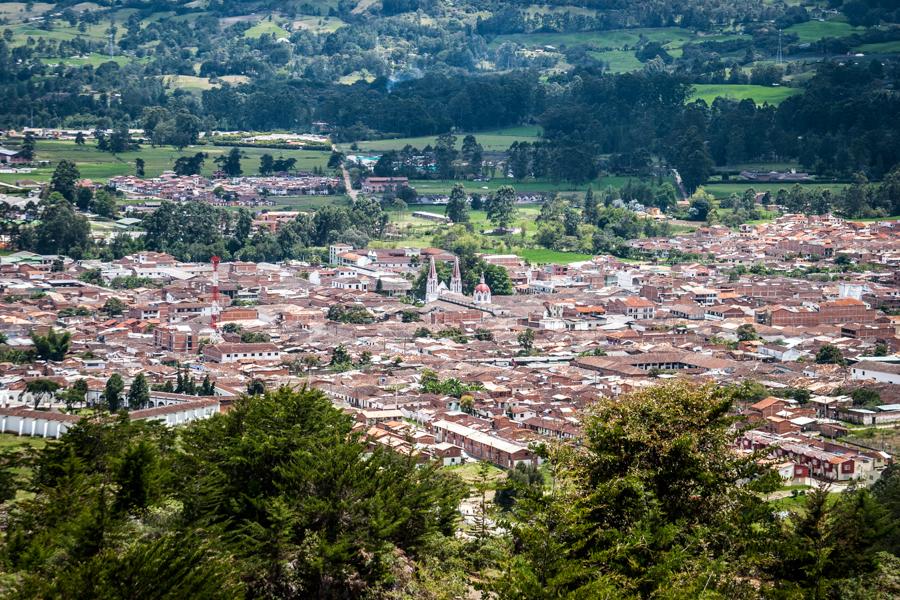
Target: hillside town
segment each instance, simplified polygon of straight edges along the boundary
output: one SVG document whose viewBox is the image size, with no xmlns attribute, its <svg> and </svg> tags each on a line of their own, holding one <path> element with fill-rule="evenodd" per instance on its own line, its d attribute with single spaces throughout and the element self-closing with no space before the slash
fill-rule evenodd
<svg viewBox="0 0 900 600">
<path fill-rule="evenodd" d="M 584 409 L 599 397 L 614 397 L 681 376 L 750 388 L 740 404 L 740 416 L 749 428 L 734 451 L 763 453 L 787 483 L 872 485 L 889 464 L 900 443 L 893 428 L 900 420 L 900 229 L 897 222 L 864 223 L 788 214 L 767 223 L 731 230 L 714 226 L 672 238 L 639 240 L 642 249 L 663 258 L 673 246 L 703 258 L 695 263 L 625 262 L 607 255 L 576 263 L 535 266 L 514 255 L 482 254 L 484 264 L 503 267 L 513 285 L 513 295 L 495 295 L 484 279 L 464 295 L 459 256 L 438 248 L 356 248 L 345 243 L 330 246 L 327 263 L 182 262 L 165 253 L 144 251 L 110 262 L 17 252 L 0 258 L 0 330 L 7 353 L 34 351 L 37 338 L 65 333 L 70 345 L 64 360 L 3 365 L 0 391 L 3 432 L 57 438 L 77 419 L 60 396 L 36 391 L 28 382 L 50 379 L 61 390 L 82 379 L 87 383 L 84 407 L 100 402 L 109 378 L 119 373 L 127 386 L 141 373 L 152 386 L 146 404 L 131 408 L 130 417 L 179 424 L 225 411 L 247 389 L 309 386 L 323 390 L 337 407 L 351 415 L 370 443 L 452 466 L 479 459 L 504 468 L 542 462 L 540 446 L 580 438 Z M 260 213 L 253 227 L 274 230 L 297 214 Z M 855 266 L 828 278 L 809 276 L 810 268 Z M 426 280 L 423 301 L 414 300 L 415 279 L 422 273 Z"/>
</svg>

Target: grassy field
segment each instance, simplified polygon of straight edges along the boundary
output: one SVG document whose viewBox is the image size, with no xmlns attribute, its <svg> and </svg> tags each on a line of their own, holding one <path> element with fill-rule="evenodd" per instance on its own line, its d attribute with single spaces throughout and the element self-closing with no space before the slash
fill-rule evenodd
<svg viewBox="0 0 900 600">
<path fill-rule="evenodd" d="M 569 252 L 564 252 L 539 248 L 533 249 L 516 249 L 514 253 L 523 258 L 533 265 L 546 264 L 565 264 L 582 261 L 586 261 L 591 259 L 594 255 Z"/>
<path fill-rule="evenodd" d="M 115 155 L 98 151 L 91 142 L 81 147 L 69 141 L 50 141 L 40 140 L 37 144 L 37 159 L 51 161 L 51 166 L 40 168 L 29 174 L 12 174 L 0 173 L 0 181 L 11 183 L 19 179 L 33 179 L 37 181 L 49 181 L 56 164 L 63 159 L 75 160 L 82 177 L 103 181 L 115 175 L 134 174 L 134 160 L 139 157 L 144 159 L 146 176 L 151 177 L 157 176 L 165 170 L 170 170 L 178 157 L 192 155 L 199 151 L 209 154 L 202 173 L 209 175 L 216 171 L 215 158 L 228 152 L 231 148 L 222 146 L 190 146 L 181 151 L 169 146 L 155 147 L 145 146 L 138 151 Z M 297 170 L 310 170 L 314 167 L 326 167 L 330 153 L 321 151 L 287 150 L 256 148 L 241 148 L 247 157 L 243 160 L 244 173 L 249 174 L 256 172 L 260 155 L 268 153 L 276 157 L 297 158 Z"/>
<path fill-rule="evenodd" d="M 214 82 L 207 78 L 195 76 L 181 75 L 166 75 L 162 77 L 165 85 L 172 90 L 180 89 L 199 94 L 204 91 L 220 86 L 220 82 Z M 233 84 L 239 84 L 249 82 L 249 77 L 238 75 L 228 75 L 218 78 L 221 80 Z"/>
<path fill-rule="evenodd" d="M 0 2 L 0 18 L 8 19 L 12 22 L 22 21 L 28 18 L 37 16 L 52 8 L 53 4 L 41 2 L 30 3 L 22 2 Z M 31 5 L 29 11 L 29 4 Z"/>
<path fill-rule="evenodd" d="M 37 449 L 41 449 L 47 445 L 47 441 L 44 439 L 39 437 L 19 436 L 7 433 L 0 433 L 0 450 L 29 447 Z"/>
<path fill-rule="evenodd" d="M 537 141 L 541 131 L 539 126 L 519 126 L 508 128 L 477 132 L 471 132 L 486 151 L 505 151 L 514 141 L 523 141 L 532 142 Z M 436 142 L 437 136 L 424 136 L 420 137 L 398 138 L 355 142 L 359 151 L 379 151 L 398 150 L 408 145 L 421 149 Z M 457 146 L 461 145 L 466 133 L 457 133 Z M 339 147 L 346 152 L 350 152 L 350 144 L 343 144 Z"/>
<path fill-rule="evenodd" d="M 854 48 L 854 52 L 881 54 L 896 53 L 900 53 L 900 40 L 886 42 L 866 44 Z"/>
<path fill-rule="evenodd" d="M 124 65 L 137 60 L 136 58 L 119 55 L 111 57 L 105 54 L 93 53 L 85 56 L 81 56 L 60 58 L 42 58 L 41 61 L 48 65 L 54 66 L 60 64 L 77 67 L 89 65 L 95 68 L 107 62 L 114 62 L 120 65 Z"/>
<path fill-rule="evenodd" d="M 444 214 L 444 206 L 413 205 L 402 211 L 389 211 L 391 223 L 400 236 L 386 242 L 376 242 L 372 244 L 384 247 L 426 247 L 432 244 L 433 237 L 445 229 L 446 225 L 429 221 L 412 216 L 412 211 L 423 211 Z M 484 245 L 480 250 L 487 252 L 513 253 L 535 265 L 552 263 L 561 264 L 590 260 L 594 255 L 517 246 L 525 240 L 520 233 L 512 236 L 512 247 L 506 247 L 500 238 L 482 237 Z M 517 205 L 517 215 L 511 226 L 523 229 L 527 238 L 533 235 L 537 229 L 536 218 L 540 211 L 540 205 Z M 479 232 L 493 227 L 488 220 L 485 212 L 480 210 L 471 210 L 470 221 L 475 231 Z"/>
<path fill-rule="evenodd" d="M 636 57 L 633 51 L 629 50 L 607 50 L 603 51 L 593 51 L 587 52 L 590 56 L 605 63 L 609 71 L 613 73 L 622 73 L 634 71 L 643 68 L 643 64 Z"/>
<path fill-rule="evenodd" d="M 289 32 L 287 31 L 274 21 L 262 20 L 243 33 L 246 38 L 260 38 L 262 35 L 271 34 L 278 38 L 284 37 L 286 38 L 290 36 Z"/>
<path fill-rule="evenodd" d="M 802 93 L 802 89 L 786 87 L 773 87 L 758 85 L 721 84 L 695 84 L 690 100 L 702 99 L 711 105 L 718 96 L 735 100 L 753 99 L 758 106 L 767 103 L 775 106 L 789 97 Z"/>
<path fill-rule="evenodd" d="M 297 30 L 309 30 L 318 33 L 330 33 L 336 31 L 347 24 L 338 17 L 325 17 L 301 16 L 293 19 L 293 27 Z"/>
<path fill-rule="evenodd" d="M 836 38 L 845 37 L 865 30 L 865 27 L 853 27 L 848 23 L 841 21 L 810 21 L 793 25 L 784 30 L 787 33 L 796 34 L 799 38 L 799 43 L 812 43 L 827 37 Z"/>
<path fill-rule="evenodd" d="M 717 198 L 724 198 L 729 196 L 733 193 L 740 194 L 747 189 L 751 188 L 758 192 L 768 192 L 772 194 L 776 193 L 781 189 L 790 189 L 795 184 L 791 183 L 772 183 L 731 182 L 727 183 L 709 183 L 702 186 L 705 190 Z M 821 183 L 806 183 L 801 185 L 805 190 L 816 189 L 828 189 L 835 191 L 842 189 L 847 184 Z"/>
</svg>

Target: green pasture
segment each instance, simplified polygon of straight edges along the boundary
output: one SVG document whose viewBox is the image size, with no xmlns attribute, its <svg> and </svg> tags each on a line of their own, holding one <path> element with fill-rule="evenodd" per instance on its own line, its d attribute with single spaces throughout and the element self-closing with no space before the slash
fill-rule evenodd
<svg viewBox="0 0 900 600">
<path fill-rule="evenodd" d="M 716 182 L 703 185 L 703 189 L 717 198 L 725 198 L 734 193 L 740 195 L 746 190 L 751 188 L 758 192 L 768 192 L 774 196 L 781 189 L 789 189 L 793 187 L 794 183 L 763 183 L 741 182 L 730 182 L 726 183 Z M 836 183 L 801 183 L 801 187 L 806 190 L 822 190 L 827 189 L 836 192 L 844 188 L 848 184 Z"/>
<path fill-rule="evenodd" d="M 532 248 L 530 249 L 520 249 L 514 250 L 516 254 L 534 265 L 545 264 L 566 264 L 583 261 L 591 260 L 594 255 L 571 252 L 565 252 L 539 248 Z"/>
<path fill-rule="evenodd" d="M 273 35 L 277 38 L 285 37 L 289 37 L 290 33 L 283 28 L 275 21 L 261 20 L 244 32 L 244 36 L 248 38 L 258 38 L 264 35 L 269 34 Z"/>
<path fill-rule="evenodd" d="M 900 53 L 900 40 L 894 40 L 885 42 L 865 44 L 859 46 L 853 49 L 856 52 L 874 54 L 879 54 Z"/>
<path fill-rule="evenodd" d="M 603 51 L 588 51 L 589 56 L 601 61 L 606 65 L 609 72 L 614 73 L 624 73 L 639 70 L 643 67 L 643 63 L 635 57 L 634 51 L 630 50 L 607 50 Z"/>
<path fill-rule="evenodd" d="M 777 87 L 743 84 L 694 84 L 690 101 L 701 99 L 711 105 L 717 97 L 721 97 L 736 100 L 752 99 L 758 105 L 764 104 L 777 105 L 787 98 L 802 93 L 802 89 L 781 86 Z"/>
<path fill-rule="evenodd" d="M 865 31 L 865 27 L 854 27 L 845 22 L 832 20 L 828 21 L 822 21 L 814 20 L 793 25 L 783 30 L 787 33 L 796 34 L 799 38 L 799 43 L 813 43 L 824 38 L 839 38 L 848 36 L 854 33 Z"/>
</svg>

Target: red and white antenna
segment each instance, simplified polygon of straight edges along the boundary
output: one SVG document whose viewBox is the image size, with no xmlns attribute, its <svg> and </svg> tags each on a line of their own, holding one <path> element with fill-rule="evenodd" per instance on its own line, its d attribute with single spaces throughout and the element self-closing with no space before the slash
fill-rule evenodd
<svg viewBox="0 0 900 600">
<path fill-rule="evenodd" d="M 219 286 L 218 269 L 220 261 L 220 257 L 215 255 L 211 257 L 211 262 L 213 267 L 212 280 L 212 293 L 211 316 L 211 326 L 214 331 L 217 331 L 218 320 L 220 311 L 219 300 Z"/>
</svg>

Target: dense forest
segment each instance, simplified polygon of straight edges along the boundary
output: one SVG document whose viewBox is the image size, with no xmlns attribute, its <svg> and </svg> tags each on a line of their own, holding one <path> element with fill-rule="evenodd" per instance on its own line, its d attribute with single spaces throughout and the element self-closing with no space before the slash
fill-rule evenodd
<svg viewBox="0 0 900 600">
<path fill-rule="evenodd" d="M 177 429 L 100 412 L 39 451 L 7 450 L 0 457 L 0 494 L 6 513 L 0 551 L 0 594 L 7 598 L 301 598 L 458 599 L 479 591 L 501 599 L 598 598 L 887 599 L 898 595 L 900 471 L 892 466 L 871 489 L 852 489 L 838 495 L 813 490 L 796 511 L 781 511 L 763 499 L 774 478 L 754 457 L 730 450 L 736 433 L 730 410 L 743 389 L 671 383 L 613 400 L 602 399 L 590 409 L 581 445 L 562 444 L 542 449 L 548 462 L 540 469 L 515 469 L 499 482 L 493 525 L 456 537 L 458 501 L 468 492 L 456 475 L 384 449 L 371 450 L 351 429 L 351 420 L 318 391 L 283 389 L 242 398 L 230 412 Z"/>
<path fill-rule="evenodd" d="M 465 2 L 455 7 L 419 0 L 385 2 L 361 12 L 354 2 L 339 2 L 336 7 L 258 2 L 211 2 L 201 14 L 183 2 L 131 1 L 77 13 L 62 2 L 58 12 L 37 24 L 53 34 L 59 27 L 74 27 L 75 34 L 54 38 L 6 28 L 0 42 L 0 128 L 30 124 L 98 129 L 156 124 L 166 115 L 155 142 L 190 144 L 203 129 L 311 130 L 314 123 L 327 123 L 335 141 L 464 132 L 534 123 L 544 127 L 542 172 L 556 180 L 585 181 L 604 168 L 620 172 L 646 172 L 652 164 L 678 168 L 691 192 L 714 166 L 794 162 L 819 175 L 846 180 L 856 173 L 879 180 L 898 163 L 900 103 L 896 94 L 900 73 L 895 54 L 847 58 L 853 47 L 894 45 L 900 38 L 891 1 L 869 0 L 830 3 L 861 28 L 849 29 L 843 37 L 804 42 L 789 28 L 825 13 L 775 3 L 729 0 L 634 3 L 611 0 L 568 2 L 558 11 L 553 3 L 536 12 L 517 2 Z M 780 104 L 724 99 L 693 101 L 694 85 L 746 84 L 794 88 L 802 92 L 785 98 Z M 515 37 L 602 32 L 642 26 L 633 43 L 612 50 L 601 42 L 569 43 L 547 49 Z M 643 67 L 629 72 L 614 71 L 600 58 L 612 52 L 632 53 Z M 190 92 L 167 83 L 169 77 L 198 75 L 212 82 L 207 88 Z M 648 27 L 692 36 L 675 47 L 656 40 Z M 292 19 L 337 19 L 342 25 L 333 30 L 313 24 L 286 30 Z M 245 21 L 247 12 L 276 10 L 281 20 Z M 254 22 L 284 32 L 247 35 Z M 770 60 L 782 48 L 797 59 L 783 64 Z M 96 54 L 97 62 L 67 64 L 68 58 Z M 103 31 L 114 36 L 113 60 L 103 60 L 109 49 Z M 105 21 L 123 7 L 132 12 L 118 21 Z M 470 20 L 476 11 L 491 13 L 491 17 Z"/>
</svg>

